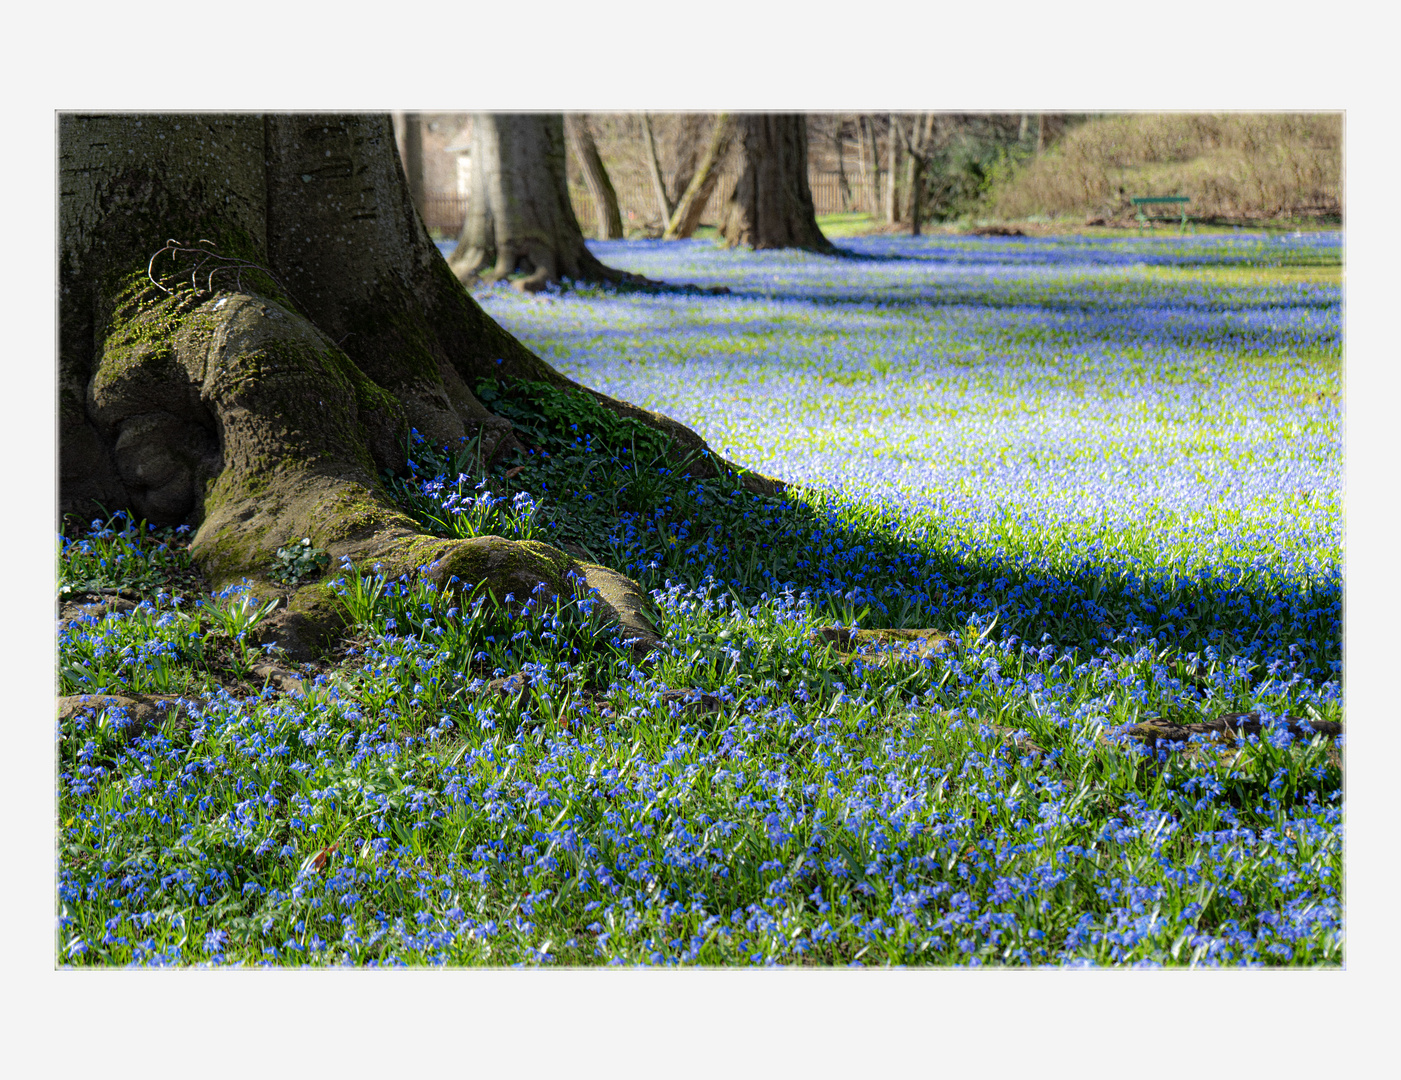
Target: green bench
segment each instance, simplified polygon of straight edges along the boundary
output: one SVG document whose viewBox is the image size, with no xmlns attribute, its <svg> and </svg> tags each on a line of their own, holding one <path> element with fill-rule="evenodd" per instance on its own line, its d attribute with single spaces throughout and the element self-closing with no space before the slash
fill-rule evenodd
<svg viewBox="0 0 1401 1080">
<path fill-rule="evenodd" d="M 1153 205 L 1175 205 L 1180 206 L 1180 212 L 1179 233 L 1185 231 L 1189 223 L 1186 208 L 1186 204 L 1190 202 L 1189 196 L 1161 196 L 1159 197 L 1133 197 L 1130 201 L 1136 209 L 1136 217 L 1139 224 L 1139 233 L 1142 234 L 1143 229 L 1151 220 L 1168 221 L 1179 220 L 1172 216 L 1161 216 L 1150 218 L 1145 212 L 1143 207 Z"/>
</svg>

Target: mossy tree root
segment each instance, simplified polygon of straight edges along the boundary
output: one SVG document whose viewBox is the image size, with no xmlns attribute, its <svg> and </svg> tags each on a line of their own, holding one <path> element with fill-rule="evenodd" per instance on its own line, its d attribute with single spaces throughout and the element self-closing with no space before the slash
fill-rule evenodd
<svg viewBox="0 0 1401 1080">
<path fill-rule="evenodd" d="M 543 585 L 548 596 L 572 595 L 572 576 L 600 588 L 604 609 L 642 648 L 654 646 L 660 635 L 640 587 L 605 568 L 589 566 L 548 545 L 491 536 L 451 541 L 427 536 L 389 500 L 378 478 L 378 468 L 401 465 L 405 418 L 399 402 L 367 381 L 339 348 L 306 319 L 273 301 L 247 293 L 218 292 L 198 302 L 178 294 L 156 299 L 137 293 L 138 305 L 110 336 L 93 383 L 95 412 L 118 434 L 119 457 L 140 501 L 163 500 L 162 505 L 202 503 L 203 519 L 190 550 L 216 588 L 248 578 L 258 594 L 282 598 L 284 613 L 270 624 L 284 646 L 297 653 L 331 643 L 344 622 L 334 595 L 324 583 L 291 590 L 267 578 L 277 549 L 306 538 L 334 559 L 393 577 L 425 578 L 446 591 L 468 596 L 483 588 L 522 601 Z M 152 470 L 179 455 L 183 426 L 146 423 L 151 416 L 177 417 L 195 411 L 210 421 L 217 435 L 218 469 Z M 143 347 L 128 347 L 135 336 Z"/>
<path fill-rule="evenodd" d="M 518 547 L 496 537 L 456 543 L 425 536 L 393 505 L 379 480 L 381 470 L 402 471 L 411 426 L 438 445 L 478 434 L 487 460 L 518 446 L 510 422 L 488 411 L 472 390 L 485 380 L 534 381 L 589 394 L 604 407 L 670 435 L 677 466 L 702 479 L 732 466 L 710 454 L 702 437 L 677 422 L 577 386 L 492 321 L 461 286 L 428 236 L 405 187 L 387 115 L 64 115 L 59 122 L 60 221 L 59 310 L 60 512 L 81 519 L 122 507 L 155 524 L 198 523 L 192 554 L 217 587 L 245 577 L 287 598 L 286 615 L 327 626 L 325 588 L 290 591 L 265 577 L 278 548 L 305 537 L 336 558 L 410 574 L 490 548 L 479 577 L 460 580 L 524 597 L 540 583 L 561 594 L 574 571 L 603 591 L 607 608 L 642 642 L 655 639 L 656 627 L 640 587 L 552 548 Z M 209 259 L 202 275 L 177 259 L 181 251 Z M 755 491 L 776 490 L 777 483 L 746 473 L 745 482 Z M 211 279 L 214 265 L 238 269 Z"/>
</svg>

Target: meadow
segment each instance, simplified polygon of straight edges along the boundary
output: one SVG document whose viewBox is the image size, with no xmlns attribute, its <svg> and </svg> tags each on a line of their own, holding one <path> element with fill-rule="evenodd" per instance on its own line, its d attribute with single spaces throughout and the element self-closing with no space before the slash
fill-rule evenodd
<svg viewBox="0 0 1401 1080">
<path fill-rule="evenodd" d="M 725 250 L 705 241 L 590 243 L 603 262 L 663 281 L 729 288 L 723 296 L 574 287 L 527 298 L 503 286 L 477 294 L 489 314 L 576 381 L 683 420 L 732 461 L 790 483 L 780 496 L 751 495 L 734 474 L 697 482 L 674 469 L 658 436 L 547 386 L 482 384 L 481 399 L 514 422 L 529 453 L 482 471 L 469 447 L 413 446 L 411 475 L 385 479 L 402 506 L 438 535 L 545 539 L 628 573 L 651 589 L 667 644 L 643 659 L 594 615 L 589 597 L 481 597 L 455 608 L 419 580 L 383 581 L 371 567 L 325 567 L 313 550 L 285 551 L 279 573 L 337 580 L 353 630 L 346 649 L 290 679 L 265 679 L 259 605 L 248 592 L 201 593 L 181 535 L 117 517 L 59 538 L 60 595 L 122 589 L 126 602 L 66 619 L 59 632 L 59 694 L 161 694 L 177 703 L 152 719 L 118 708 L 68 710 L 58 723 L 58 960 L 67 965 L 1336 965 L 1342 962 L 1342 737 L 1313 731 L 1341 721 L 1341 234 L 1324 232 L 1133 238 L 843 237 L 841 257 Z M 1232 728 L 1167 742 L 1152 732 L 1225 717 Z"/>
</svg>

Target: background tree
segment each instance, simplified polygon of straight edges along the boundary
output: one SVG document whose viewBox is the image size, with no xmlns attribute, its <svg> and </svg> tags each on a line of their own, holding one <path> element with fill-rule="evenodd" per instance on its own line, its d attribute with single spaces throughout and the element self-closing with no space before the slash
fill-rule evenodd
<svg viewBox="0 0 1401 1080">
<path fill-rule="evenodd" d="M 881 172 L 879 146 L 873 117 L 864 115 L 859 118 L 858 133 L 864 133 L 866 137 L 859 143 L 867 176 L 871 200 L 867 210 L 873 217 L 877 214 L 881 196 Z"/>
<path fill-rule="evenodd" d="M 668 232 L 679 204 L 691 184 L 700 163 L 707 118 L 700 114 L 680 114 L 670 118 L 670 140 L 674 165 L 670 181 L 666 180 L 662 162 L 661 141 L 657 136 L 653 118 L 647 112 L 638 115 L 640 125 L 644 166 L 653 191 L 663 234 Z"/>
<path fill-rule="evenodd" d="M 125 508 L 154 523 L 196 522 L 191 554 L 216 587 L 246 576 L 284 604 L 270 624 L 292 654 L 334 636 L 340 617 L 329 586 L 281 587 L 265 577 L 277 549 L 305 537 L 330 554 L 469 591 L 482 584 L 523 597 L 539 584 L 559 593 L 575 571 L 601 591 L 608 609 L 641 641 L 656 640 L 644 595 L 628 579 L 546 545 L 487 537 L 454 541 L 428 537 L 387 497 L 379 471 L 403 468 L 410 424 L 436 442 L 473 435 L 487 461 L 514 444 L 511 425 L 485 408 L 475 391 L 488 378 L 504 388 L 524 380 L 547 383 L 670 435 L 678 466 L 699 478 L 727 468 L 694 432 L 675 421 L 578 387 L 496 325 L 461 287 L 434 246 L 409 198 L 388 116 L 127 115 L 65 115 L 60 118 L 60 510 L 87 520 L 101 509 Z M 750 475 L 753 490 L 774 490 L 774 484 Z"/>
<path fill-rule="evenodd" d="M 899 117 L 893 111 L 890 116 L 890 129 L 885 140 L 888 147 L 888 152 L 885 158 L 885 173 L 888 177 L 888 187 L 885 191 L 885 224 L 892 227 L 899 223 L 899 194 L 894 180 L 899 174 L 897 164 L 899 160 L 899 144 L 902 140 L 899 136 Z"/>
<path fill-rule="evenodd" d="M 571 148 L 580 166 L 594 205 L 596 218 L 596 234 L 599 239 L 621 239 L 624 234 L 617 196 L 585 117 L 579 114 L 566 114 L 564 121 Z"/>
<path fill-rule="evenodd" d="M 707 130 L 713 127 L 712 119 L 704 114 L 687 113 L 675 115 L 673 124 L 674 166 L 667 188 L 673 214 L 696 173 L 707 145 Z"/>
<path fill-rule="evenodd" d="M 396 141 L 411 200 L 422 216 L 425 208 L 426 190 L 422 116 L 418 113 L 395 112 L 393 116 Z"/>
<path fill-rule="evenodd" d="M 661 228 L 665 229 L 672 216 L 673 204 L 666 188 L 658 155 L 651 119 L 646 113 L 640 114 L 644 160 L 654 191 Z"/>
<path fill-rule="evenodd" d="M 800 114 L 744 114 L 737 119 L 737 137 L 741 171 L 734 191 L 725 208 L 720 232 L 730 246 L 745 244 L 755 249 L 797 247 L 828 253 L 835 250 L 817 226 L 808 176 L 808 148 L 805 117 Z"/>
<path fill-rule="evenodd" d="M 729 113 L 722 113 L 716 118 L 707 147 L 677 204 L 663 234 L 663 239 L 684 239 L 692 236 L 719 182 L 722 166 L 729 153 L 735 130 L 734 119 Z"/>
<path fill-rule="evenodd" d="M 912 236 L 920 236 L 923 213 L 922 198 L 925 186 L 925 170 L 930 161 L 934 119 L 934 113 L 925 113 L 911 121 L 909 132 L 897 124 L 896 129 L 907 152 L 908 164 L 908 177 L 906 187 L 909 203 L 908 213 Z"/>
<path fill-rule="evenodd" d="M 564 276 L 578 280 L 641 281 L 639 277 L 604 266 L 587 248 L 569 199 L 565 168 L 564 122 L 560 114 L 474 114 L 471 142 L 471 172 L 468 204 L 461 236 L 448 264 L 461 281 L 496 281 L 522 270 L 528 275 L 515 284 L 524 291 L 536 291 Z"/>
</svg>

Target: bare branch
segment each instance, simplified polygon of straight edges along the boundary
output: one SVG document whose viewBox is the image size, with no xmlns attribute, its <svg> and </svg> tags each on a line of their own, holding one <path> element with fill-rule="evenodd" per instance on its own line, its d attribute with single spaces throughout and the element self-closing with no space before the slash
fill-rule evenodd
<svg viewBox="0 0 1401 1080">
<path fill-rule="evenodd" d="M 175 291 L 160 283 L 155 274 L 155 262 L 162 254 L 170 256 L 173 265 L 178 269 L 181 256 L 189 256 L 192 260 L 190 275 L 191 290 L 212 292 L 214 275 L 221 270 L 232 270 L 235 274 L 236 288 L 242 289 L 241 273 L 245 270 L 256 270 L 264 274 L 280 289 L 286 294 L 286 289 L 271 271 L 259 264 L 219 253 L 212 242 L 207 239 L 197 240 L 193 246 L 177 239 L 168 239 L 163 247 L 154 252 L 148 262 L 148 279 L 158 288 L 167 293 Z M 198 281 L 201 271 L 205 272 L 205 288 L 201 290 Z"/>
</svg>

